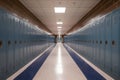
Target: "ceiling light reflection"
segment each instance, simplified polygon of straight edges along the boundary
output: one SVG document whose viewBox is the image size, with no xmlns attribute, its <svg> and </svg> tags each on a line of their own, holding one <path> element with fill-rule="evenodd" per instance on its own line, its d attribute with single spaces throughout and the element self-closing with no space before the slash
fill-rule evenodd
<svg viewBox="0 0 120 80">
<path fill-rule="evenodd" d="M 62 59 L 61 51 L 61 47 L 59 45 L 58 47 L 58 53 L 57 58 L 56 71 L 57 74 L 62 74 L 63 72 Z"/>
</svg>

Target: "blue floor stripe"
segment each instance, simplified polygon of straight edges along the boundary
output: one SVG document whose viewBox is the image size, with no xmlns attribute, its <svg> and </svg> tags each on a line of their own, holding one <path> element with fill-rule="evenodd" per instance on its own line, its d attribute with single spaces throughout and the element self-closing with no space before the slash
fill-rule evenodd
<svg viewBox="0 0 120 80">
<path fill-rule="evenodd" d="M 65 45 L 64 45 L 67 50 L 68 51 L 70 55 L 76 63 L 81 71 L 83 72 L 87 79 L 88 80 L 107 80 L 102 76 L 90 66 L 76 54 L 69 48 Z"/>
<path fill-rule="evenodd" d="M 50 48 L 46 51 L 46 52 L 35 61 L 24 71 L 13 80 L 32 80 L 35 75 L 42 65 L 50 53 L 54 47 L 54 46 Z"/>
</svg>

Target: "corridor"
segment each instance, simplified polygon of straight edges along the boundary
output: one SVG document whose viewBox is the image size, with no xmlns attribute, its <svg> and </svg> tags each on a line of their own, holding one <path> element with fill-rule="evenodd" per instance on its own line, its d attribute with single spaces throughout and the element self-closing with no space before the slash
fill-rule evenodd
<svg viewBox="0 0 120 80">
<path fill-rule="evenodd" d="M 0 80 L 120 80 L 120 0 L 0 0 Z"/>
</svg>

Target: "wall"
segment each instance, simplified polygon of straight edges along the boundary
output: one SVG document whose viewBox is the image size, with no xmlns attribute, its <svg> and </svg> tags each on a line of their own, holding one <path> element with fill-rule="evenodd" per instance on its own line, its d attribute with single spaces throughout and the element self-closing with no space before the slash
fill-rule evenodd
<svg viewBox="0 0 120 80">
<path fill-rule="evenodd" d="M 97 66 L 110 75 L 117 80 L 119 80 L 120 78 L 120 8 L 119 8 L 115 10 L 114 10 L 107 14 L 103 16 L 98 16 L 90 21 L 89 23 L 82 28 L 77 31 L 66 36 L 65 36 L 64 40 L 66 44 L 67 44 L 72 48 L 75 50 L 80 54 Z"/>
<path fill-rule="evenodd" d="M 51 45 L 52 45 L 54 41 L 54 37 L 49 35 L 42 30 L 37 27 L 37 26 L 30 23 L 26 20 L 17 16 L 16 14 L 9 12 L 4 9 L 0 8 L 0 80 L 5 80 L 5 78 L 6 78 L 15 72 L 26 64 L 42 52 Z"/>
</svg>

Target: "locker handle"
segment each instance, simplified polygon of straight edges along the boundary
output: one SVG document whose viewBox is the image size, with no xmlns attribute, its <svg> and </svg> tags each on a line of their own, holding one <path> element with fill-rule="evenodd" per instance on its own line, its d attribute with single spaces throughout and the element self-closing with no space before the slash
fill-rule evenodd
<svg viewBox="0 0 120 80">
<path fill-rule="evenodd" d="M 11 43 L 11 41 L 8 41 L 8 45 L 12 44 Z"/>
<path fill-rule="evenodd" d="M 115 45 L 115 41 L 113 39 L 112 44 L 113 45 Z"/>
<path fill-rule="evenodd" d="M 2 46 L 2 41 L 0 39 L 0 49 Z"/>
<path fill-rule="evenodd" d="M 106 40 L 105 42 L 106 46 L 108 43 Z"/>
<path fill-rule="evenodd" d="M 102 41 L 100 41 L 100 44 L 102 44 Z"/>
<path fill-rule="evenodd" d="M 13 42 L 16 44 L 17 44 L 17 41 Z"/>
</svg>

